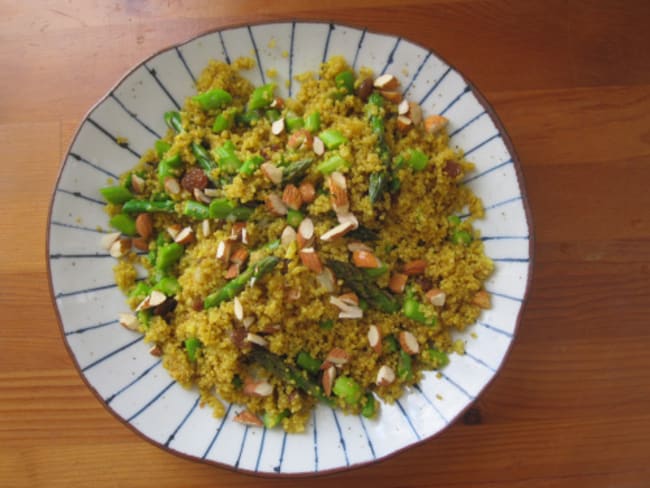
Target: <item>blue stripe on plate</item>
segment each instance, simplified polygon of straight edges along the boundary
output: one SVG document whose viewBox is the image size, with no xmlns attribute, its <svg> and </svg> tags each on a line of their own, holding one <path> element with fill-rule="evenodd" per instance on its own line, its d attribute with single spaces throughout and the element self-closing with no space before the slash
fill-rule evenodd
<svg viewBox="0 0 650 488">
<path fill-rule="evenodd" d="M 83 289 L 70 292 L 60 292 L 55 295 L 56 298 L 63 298 L 93 292 L 100 291 L 117 287 L 117 284 L 110 284 L 108 285 L 104 285 L 96 287 Z"/>
<path fill-rule="evenodd" d="M 183 65 L 188 73 L 192 79 L 194 83 L 196 83 L 196 79 L 193 73 L 189 67 L 182 53 L 178 47 L 175 47 L 175 50 Z"/>
<path fill-rule="evenodd" d="M 101 172 L 117 180 L 119 179 L 119 176 L 104 168 L 96 164 L 91 162 L 78 154 L 73 152 L 71 152 L 68 154 L 76 160 L 85 164 Z"/>
<path fill-rule="evenodd" d="M 482 322 L 477 322 L 478 324 L 479 325 L 483 327 L 510 338 L 514 337 L 513 336 L 513 334 L 504 330 L 489 324 Z"/>
<path fill-rule="evenodd" d="M 197 396 L 196 400 L 191 408 L 186 414 L 182 420 L 172 433 L 168 438 L 166 442 L 164 443 L 165 447 L 168 447 L 182 427 L 186 422 L 199 404 L 200 396 Z"/>
<path fill-rule="evenodd" d="M 427 54 L 416 70 L 412 78 L 407 85 L 403 92 L 406 95 L 419 75 L 424 66 L 432 54 L 431 52 L 427 52 Z"/>
<path fill-rule="evenodd" d="M 340 443 L 343 450 L 344 455 L 346 464 L 346 466 L 349 466 L 349 460 L 345 441 L 343 437 L 342 430 L 335 410 L 331 409 L 335 422 L 339 436 Z"/>
<path fill-rule="evenodd" d="M 313 434 L 314 450 L 314 454 L 315 464 L 314 471 L 317 472 L 318 470 L 318 443 L 317 426 L 317 422 L 316 413 L 314 409 L 313 416 Z"/>
<path fill-rule="evenodd" d="M 326 61 L 328 53 L 329 46 L 331 35 L 332 32 L 335 28 L 334 24 L 330 23 L 329 26 L 325 42 L 322 59 L 322 64 Z"/>
<path fill-rule="evenodd" d="M 128 143 L 126 144 L 121 144 L 117 142 L 117 137 L 109 132 L 102 126 L 92 119 L 89 116 L 86 120 L 98 130 L 108 138 L 114 142 L 119 147 L 128 151 L 139 159 L 141 158 L 141 155 L 129 147 Z"/>
<path fill-rule="evenodd" d="M 511 236 L 504 235 L 500 236 L 483 236 L 480 238 L 482 241 L 497 240 L 529 240 L 529 236 L 528 235 L 524 236 Z"/>
<path fill-rule="evenodd" d="M 496 133 L 473 147 L 469 150 L 464 153 L 465 157 L 475 151 L 497 138 L 501 138 L 501 137 L 500 133 Z"/>
<path fill-rule="evenodd" d="M 390 65 L 394 62 L 394 55 L 402 39 L 401 37 L 398 37 L 393 47 L 389 53 L 387 60 L 383 69 L 380 73 L 380 74 L 384 74 L 387 70 Z"/>
<path fill-rule="evenodd" d="M 159 139 L 163 137 L 159 134 L 147 124 L 138 117 L 136 113 L 127 108 L 125 104 L 112 92 L 110 96 L 124 111 L 140 125 L 150 133 Z"/>
<path fill-rule="evenodd" d="M 282 446 L 281 444 L 281 449 L 277 466 L 273 467 L 273 471 L 278 473 L 281 472 L 282 465 L 286 446 L 287 432 L 285 431 L 283 435 Z"/>
<path fill-rule="evenodd" d="M 145 377 L 150 371 L 160 364 L 162 360 L 160 359 L 154 363 L 154 364 L 147 368 L 139 375 L 134 379 L 126 385 L 122 387 L 115 392 L 104 400 L 109 405 L 115 398 Z"/>
<path fill-rule="evenodd" d="M 508 160 L 498 164 L 494 166 L 475 175 L 470 176 L 462 181 L 461 184 L 465 184 L 472 181 L 491 173 L 496 170 L 508 165 L 513 164 L 513 159 Z"/>
<path fill-rule="evenodd" d="M 464 355 L 470 358 L 476 362 L 477 363 L 483 366 L 489 370 L 494 373 L 496 372 L 496 369 L 489 365 L 483 360 L 477 357 L 465 350 L 465 354 Z"/>
<path fill-rule="evenodd" d="M 175 380 L 172 380 L 166 387 L 159 392 L 133 415 L 127 419 L 127 422 L 130 422 L 136 418 L 145 411 L 152 405 L 160 399 L 176 382 Z"/>
<path fill-rule="evenodd" d="M 104 322 L 89 326 L 87 326 L 70 331 L 65 332 L 65 336 L 77 334 L 81 334 L 87 331 L 98 329 L 110 325 L 117 324 L 119 320 L 113 320 Z"/>
<path fill-rule="evenodd" d="M 249 426 L 247 424 L 245 427 L 244 433 L 240 446 L 239 452 L 236 460 L 234 466 L 236 468 L 238 467 L 240 462 L 247 436 L 249 430 Z"/>
<path fill-rule="evenodd" d="M 157 75 L 156 70 L 151 68 L 145 63 L 143 65 L 145 68 L 156 82 L 161 89 L 173 103 L 177 110 L 180 110 L 181 106 L 176 100 L 171 93 L 163 83 L 161 79 Z"/>
<path fill-rule="evenodd" d="M 262 454 L 264 447 L 265 439 L 267 430 L 265 426 L 262 432 L 262 436 L 258 453 L 255 466 L 255 471 L 259 471 L 259 466 L 261 459 Z"/>
<path fill-rule="evenodd" d="M 293 79 L 293 68 L 294 46 L 294 39 L 296 22 L 294 20 L 292 23 L 290 39 L 290 43 L 289 66 L 289 97 L 293 96 L 292 95 Z"/>
<path fill-rule="evenodd" d="M 106 205 L 106 202 L 84 195 L 78 191 L 72 191 L 60 188 L 57 188 L 56 191 L 65 194 L 72 196 L 76 198 L 82 199 L 86 201 L 104 206 Z"/>
<path fill-rule="evenodd" d="M 71 259 L 94 258 L 106 258 L 113 257 L 106 253 L 100 254 L 101 253 L 83 254 L 69 254 L 55 253 L 49 255 L 49 258 L 54 260 L 63 259 Z"/>
<path fill-rule="evenodd" d="M 90 228 L 82 226 L 71 224 L 55 221 L 51 221 L 51 225 L 57 226 L 60 227 L 74 229 L 79 230 L 96 233 L 102 234 L 106 233 L 102 230 L 100 230 L 96 228 Z"/>
<path fill-rule="evenodd" d="M 414 385 L 415 390 L 419 392 L 420 394 L 425 400 L 436 412 L 439 416 L 444 422 L 446 424 L 450 423 L 446 417 L 445 417 L 435 405 L 432 400 L 428 398 L 428 397 L 424 392 L 419 385 Z"/>
<path fill-rule="evenodd" d="M 462 92 L 453 99 L 448 104 L 440 113 L 440 115 L 443 115 L 455 104 L 465 95 L 471 91 L 470 87 L 466 85 Z"/>
<path fill-rule="evenodd" d="M 228 407 L 217 429 L 217 430 L 208 446 L 202 456 L 204 460 L 209 453 L 220 434 L 223 426 L 229 414 L 233 404 L 231 403 Z"/>
<path fill-rule="evenodd" d="M 376 459 L 376 455 L 372 442 L 370 438 L 364 421 L 362 416 L 360 415 L 359 414 L 359 419 L 365 435 L 368 443 L 369 448 L 371 452 L 373 459 Z"/>
<path fill-rule="evenodd" d="M 489 292 L 489 293 L 495 296 L 496 296 L 514 301 L 521 302 L 524 300 L 520 297 L 516 297 L 509 295 L 485 289 Z"/>
<path fill-rule="evenodd" d="M 522 199 L 521 195 L 514 197 L 495 203 L 488 206 L 484 207 L 484 211 L 486 211 L 494 209 L 502 206 Z M 472 215 L 468 213 L 464 214 L 462 214 L 458 216 L 459 218 L 464 219 Z"/>
<path fill-rule="evenodd" d="M 486 111 L 482 111 L 482 112 L 473 117 L 468 121 L 464 123 L 464 124 L 453 131 L 449 134 L 449 137 L 452 138 L 462 131 L 474 122 L 484 115 L 488 114 L 487 113 Z"/>
<path fill-rule="evenodd" d="M 476 398 L 468 392 L 462 387 L 454 381 L 447 376 L 446 374 L 442 373 L 441 372 L 442 377 L 449 383 L 452 385 L 470 399 L 473 400 Z"/>
<path fill-rule="evenodd" d="M 451 71 L 451 67 L 448 67 L 447 69 L 442 75 L 432 86 L 427 92 L 421 99 L 419 103 L 420 106 L 422 106 L 426 100 L 435 90 Z"/>
<path fill-rule="evenodd" d="M 226 63 L 230 64 L 231 62 L 226 46 L 224 41 L 223 36 L 221 31 L 218 31 L 218 36 L 220 40 L 221 45 Z"/>
<path fill-rule="evenodd" d="M 364 39 L 367 32 L 367 28 L 364 28 L 360 37 L 355 54 L 353 60 L 352 69 L 356 71 L 356 66 L 360 50 L 363 44 Z"/>
<path fill-rule="evenodd" d="M 502 262 L 521 263 L 525 263 L 529 262 L 529 258 L 521 258 L 505 257 L 503 258 L 490 258 L 495 262 Z"/>
<path fill-rule="evenodd" d="M 266 84 L 264 71 L 262 66 L 261 59 L 259 55 L 259 52 L 257 48 L 256 42 L 253 35 L 252 30 L 250 26 L 247 26 L 248 33 L 254 49 L 257 63 L 260 72 L 262 83 L 262 84 Z"/>
<path fill-rule="evenodd" d="M 412 431 L 418 440 L 422 438 L 421 437 L 415 428 L 413 424 L 411 419 L 402 405 L 399 401 L 400 400 L 396 400 L 396 404 L 400 410 L 406 420 Z"/>
<path fill-rule="evenodd" d="M 127 349 L 137 343 L 143 340 L 144 336 L 140 336 L 132 341 L 114 350 L 89 364 L 81 369 L 82 373 L 90 369 L 104 361 L 109 358 L 122 351 Z"/>
</svg>

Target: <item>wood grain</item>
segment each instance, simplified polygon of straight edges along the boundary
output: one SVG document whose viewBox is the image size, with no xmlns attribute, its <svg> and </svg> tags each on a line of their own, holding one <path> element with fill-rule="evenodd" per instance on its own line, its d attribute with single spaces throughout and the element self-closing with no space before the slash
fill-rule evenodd
<svg viewBox="0 0 650 488">
<path fill-rule="evenodd" d="M 650 340 L 650 60 L 649 3 L 640 1 L 555 0 L 531 2 L 512 0 L 370 0 L 316 2 L 216 1 L 135 1 L 95 2 L 44 0 L 40 2 L 0 2 L 0 145 L 4 148 L 0 174 L 0 310 L 0 487 L 108 486 L 294 486 L 453 487 L 650 487 L 650 356 L 646 350 Z M 178 458 L 142 440 L 104 409 L 80 379 L 62 341 L 48 291 L 44 245 L 48 205 L 61 159 L 83 115 L 130 67 L 156 51 L 210 29 L 248 21 L 283 20 L 292 18 L 332 20 L 404 36 L 435 50 L 466 74 L 490 100 L 509 132 L 522 163 L 535 225 L 535 269 L 531 292 L 515 347 L 499 377 L 474 406 L 482 422 L 471 426 L 460 420 L 437 438 L 380 463 L 347 472 L 299 482 L 285 479 L 260 479 Z"/>
</svg>

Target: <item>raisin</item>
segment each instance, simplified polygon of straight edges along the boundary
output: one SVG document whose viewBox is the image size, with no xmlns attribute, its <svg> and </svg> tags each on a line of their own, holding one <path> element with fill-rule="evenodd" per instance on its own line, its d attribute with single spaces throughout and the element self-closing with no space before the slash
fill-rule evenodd
<svg viewBox="0 0 650 488">
<path fill-rule="evenodd" d="M 202 169 L 198 168 L 191 168 L 186 172 L 181 181 L 181 185 L 189 192 L 193 192 L 195 188 L 201 190 L 203 190 L 207 185 L 208 179 L 205 173 Z"/>
</svg>

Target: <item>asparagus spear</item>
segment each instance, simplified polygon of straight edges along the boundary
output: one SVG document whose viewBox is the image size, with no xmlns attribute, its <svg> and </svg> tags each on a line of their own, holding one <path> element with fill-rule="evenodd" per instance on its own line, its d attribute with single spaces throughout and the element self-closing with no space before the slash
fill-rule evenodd
<svg viewBox="0 0 650 488">
<path fill-rule="evenodd" d="M 217 306 L 223 302 L 232 299 L 244 289 L 249 280 L 253 279 L 257 280 L 271 271 L 278 263 L 280 259 L 274 256 L 269 256 L 254 264 L 250 265 L 245 271 L 218 290 L 207 296 L 204 301 L 204 307 L 205 309 Z"/>
<path fill-rule="evenodd" d="M 300 160 L 283 167 L 283 175 L 282 177 L 283 183 L 287 183 L 301 179 L 306 173 L 313 162 L 313 158 L 306 158 L 301 160 Z"/>
<path fill-rule="evenodd" d="M 377 148 L 380 159 L 384 165 L 384 169 L 370 175 L 369 184 L 369 196 L 371 203 L 375 203 L 379 198 L 385 189 L 388 182 L 388 170 L 391 164 L 391 154 L 385 138 L 385 131 L 382 107 L 383 103 L 383 99 L 381 95 L 377 93 L 372 93 L 368 99 L 366 107 L 369 123 L 374 134 L 377 134 Z"/>
<path fill-rule="evenodd" d="M 358 228 L 351 231 L 346 234 L 346 237 L 356 239 L 363 241 L 375 241 L 379 239 L 379 236 L 376 231 L 360 225 Z"/>
<path fill-rule="evenodd" d="M 344 262 L 332 259 L 327 259 L 327 264 L 332 270 L 336 276 L 344 281 L 346 285 L 352 289 L 358 296 L 367 302 L 372 307 L 387 313 L 392 313 L 398 311 L 400 307 L 396 298 L 386 291 L 378 287 L 367 274 L 360 269 L 349 263 Z"/>
<path fill-rule="evenodd" d="M 176 204 L 171 200 L 153 201 L 133 199 L 125 202 L 121 210 L 126 213 L 160 212 L 173 212 Z"/>
</svg>

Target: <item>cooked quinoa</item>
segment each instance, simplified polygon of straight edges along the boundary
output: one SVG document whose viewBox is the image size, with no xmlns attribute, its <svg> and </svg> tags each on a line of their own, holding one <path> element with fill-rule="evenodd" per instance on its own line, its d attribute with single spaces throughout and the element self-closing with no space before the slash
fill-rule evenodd
<svg viewBox="0 0 650 488">
<path fill-rule="evenodd" d="M 254 66 L 249 58 L 232 63 L 210 62 L 196 83 L 198 95 L 187 99 L 182 111 L 164 114 L 170 130 L 116 186 L 102 189 L 115 233 L 105 237 L 104 244 L 119 261 L 114 270 L 116 282 L 127 295 L 134 314 L 121 314 L 121 324 L 142 333 L 173 378 L 187 387 L 197 387 L 205 404 L 211 405 L 217 418 L 225 414 L 224 401 L 240 405 L 237 421 L 298 432 L 303 430 L 314 406 L 321 401 L 349 412 L 375 418 L 379 410 L 378 398 L 390 403 L 400 397 L 406 386 L 419 382 L 423 371 L 444 368 L 452 351 L 462 354 L 464 343 L 452 340 L 451 331 L 467 328 L 490 303 L 482 284 L 494 269 L 471 222 L 484 215 L 480 200 L 461 181 L 473 168 L 460 151 L 450 147 L 443 116 L 423 117 L 418 105 L 402 100 L 398 79 L 388 74 L 374 78 L 367 69 L 354 74 L 343 58 L 334 57 L 322 65 L 319 72 L 298 75 L 302 87 L 294 100 L 277 98 L 272 84 L 256 88 L 239 73 Z M 146 270 L 147 279 L 136 279 L 138 266 Z"/>
</svg>

